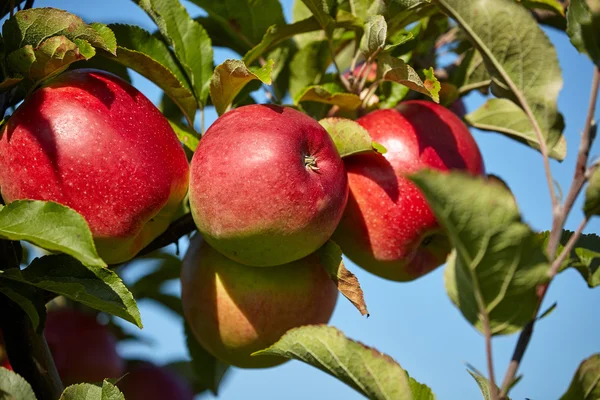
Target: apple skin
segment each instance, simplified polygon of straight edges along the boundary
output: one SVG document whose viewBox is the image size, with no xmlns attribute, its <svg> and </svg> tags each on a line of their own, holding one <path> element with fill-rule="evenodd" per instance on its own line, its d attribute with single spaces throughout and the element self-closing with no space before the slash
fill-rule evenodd
<svg viewBox="0 0 600 400">
<path fill-rule="evenodd" d="M 48 311 L 44 330 L 44 334 L 60 377 L 65 386 L 85 382 L 90 383 L 101 382 L 106 378 L 120 378 L 124 372 L 124 362 L 118 354 L 116 348 L 117 340 L 104 325 L 99 324 L 94 315 L 70 309 L 60 309 Z"/>
<path fill-rule="evenodd" d="M 224 256 L 215 250 L 198 235 L 194 235 L 184 258 L 181 275 L 182 287 L 182 301 L 185 318 L 196 338 L 205 349 L 222 362 L 242 368 L 267 368 L 289 361 L 283 357 L 269 356 L 250 356 L 253 352 L 266 348 L 275 343 L 287 330 L 304 325 L 327 323 L 333 313 L 338 297 L 337 288 L 328 276 L 316 253 L 288 264 L 267 268 L 251 267 L 240 264 Z"/>
<path fill-rule="evenodd" d="M 330 238 L 342 215 L 348 196 L 348 184 L 343 162 L 326 130 L 312 118 L 292 108 L 258 104 L 239 107 L 224 114 L 206 131 L 191 161 L 190 176 L 190 206 L 195 223 L 206 241 L 219 252 L 240 263 L 252 266 L 275 266 L 303 258 L 318 249 Z M 315 158 L 316 169 L 306 165 L 309 156 Z"/>
<path fill-rule="evenodd" d="M 349 178 L 350 192 L 347 207 L 333 238 L 348 258 L 367 271 L 386 279 L 396 281 L 410 281 L 425 275 L 445 262 L 451 248 L 449 241 L 420 190 L 403 175 L 428 168 L 444 171 L 453 170 L 463 170 L 475 175 L 483 175 L 485 171 L 484 163 L 478 147 L 466 126 L 456 115 L 446 108 L 430 101 L 413 100 L 401 103 L 396 109 L 383 109 L 374 111 L 356 120 L 370 133 L 372 139 L 386 147 L 387 153 L 382 155 L 373 153 L 353 155 L 344 159 Z"/>
<path fill-rule="evenodd" d="M 91 229 L 100 256 L 110 265 L 129 260 L 141 249 L 166 229 L 175 216 L 187 191 L 189 168 L 184 151 L 167 120 L 153 104 L 139 91 L 118 77 L 102 71 L 80 69 L 63 73 L 48 84 L 32 93 L 11 117 L 0 135 L 0 191 L 6 203 L 21 199 L 54 201 L 70 207 L 83 215 Z"/>
<path fill-rule="evenodd" d="M 194 400 L 194 394 L 191 388 L 184 379 L 168 369 L 146 362 L 139 362 L 130 367 L 128 366 L 125 376 L 117 383 L 117 387 L 121 390 L 127 400 L 164 400 L 168 399 L 179 400 Z"/>
</svg>

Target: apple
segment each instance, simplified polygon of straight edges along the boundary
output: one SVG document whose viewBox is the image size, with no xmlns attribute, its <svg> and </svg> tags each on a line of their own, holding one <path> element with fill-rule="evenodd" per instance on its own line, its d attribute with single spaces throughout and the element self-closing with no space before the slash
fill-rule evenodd
<svg viewBox="0 0 600 400">
<path fill-rule="evenodd" d="M 117 340 L 107 328 L 98 322 L 95 315 L 71 309 L 60 309 L 48 311 L 44 330 L 44 335 L 53 357 L 58 372 L 65 386 L 83 382 L 92 383 L 101 382 L 106 378 L 120 378 L 124 372 L 124 362 L 118 354 L 116 348 Z"/>
<path fill-rule="evenodd" d="M 463 119 L 467 113 L 467 111 L 466 107 L 462 98 L 458 98 L 451 103 L 448 108 L 453 112 L 460 118 Z"/>
<path fill-rule="evenodd" d="M 361 75 L 361 70 L 366 62 L 363 61 L 355 66 L 353 73 L 355 79 L 362 79 L 366 76 L 366 82 L 370 83 L 375 81 L 377 78 L 377 62 L 372 62 L 367 66 L 366 66 Z M 346 79 L 350 79 L 350 71 L 348 70 L 343 74 Z"/>
<path fill-rule="evenodd" d="M 404 176 L 426 168 L 444 171 L 453 170 L 462 170 L 475 175 L 484 175 L 484 163 L 476 142 L 463 122 L 452 112 L 446 108 L 430 101 L 413 100 L 401 103 L 396 109 L 379 109 L 360 118 L 356 121 L 366 129 L 374 140 L 386 147 L 387 153 L 382 155 L 374 153 L 353 155 L 344 159 L 349 178 L 350 192 L 347 207 L 333 238 L 349 259 L 359 266 L 376 275 L 393 281 L 410 281 L 422 276 L 444 263 L 451 248 L 449 241 L 420 190 Z"/>
<path fill-rule="evenodd" d="M 182 290 L 182 303 L 185 317 L 194 335 L 206 350 L 224 363 L 242 368 L 266 368 L 284 363 L 287 359 L 274 356 L 250 356 L 253 352 L 266 348 L 274 343 L 289 329 L 303 325 L 328 323 L 337 302 L 337 288 L 324 270 L 318 255 L 314 253 L 302 259 L 286 264 L 269 268 L 251 267 L 240 264 L 224 256 L 215 250 L 198 235 L 194 235 L 183 261 L 181 274 Z"/>
<path fill-rule="evenodd" d="M 325 129 L 309 116 L 289 107 L 256 104 L 239 107 L 224 114 L 216 120 L 206 132 L 192 158 L 190 170 L 190 207 L 195 223 L 207 242 L 218 251 L 237 262 L 251 266 L 275 266 L 298 260 L 314 252 L 330 238 L 342 215 L 348 197 L 348 184 L 344 165 L 334 144 Z"/>
<path fill-rule="evenodd" d="M 194 394 L 192 389 L 184 379 L 172 371 L 148 362 L 139 362 L 127 367 L 126 375 L 116 384 L 127 400 L 164 400 L 168 399 L 179 400 L 194 400 Z"/>
<path fill-rule="evenodd" d="M 66 72 L 31 94 L 17 109 L 0 133 L 0 192 L 5 202 L 26 199 L 53 201 L 73 208 L 85 218 L 92 232 L 100 256 L 109 264 L 121 263 L 130 259 L 146 245 L 166 229 L 175 216 L 187 191 L 189 169 L 184 150 L 165 117 L 142 93 L 121 79 L 104 71 L 80 69 Z"/>
</svg>

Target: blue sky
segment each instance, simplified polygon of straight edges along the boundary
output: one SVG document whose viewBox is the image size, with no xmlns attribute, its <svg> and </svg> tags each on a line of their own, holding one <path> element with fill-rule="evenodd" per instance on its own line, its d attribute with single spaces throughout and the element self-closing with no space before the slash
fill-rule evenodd
<svg viewBox="0 0 600 400">
<path fill-rule="evenodd" d="M 443 267 L 414 282 L 401 284 L 380 279 L 347 262 L 347 266 L 360 280 L 371 315 L 368 319 L 363 317 L 341 296 L 330 323 L 342 330 L 349 336 L 392 356 L 416 379 L 429 385 L 440 399 L 481 399 L 476 383 L 465 370 L 467 362 L 485 372 L 484 338 L 470 326 L 446 296 L 443 281 Z M 577 272 L 568 270 L 557 277 L 546 297 L 545 308 L 557 301 L 556 311 L 536 325 L 533 339 L 519 371 L 525 376 L 512 392 L 512 399 L 548 400 L 557 398 L 565 391 L 578 364 L 592 353 L 599 352 L 600 315 L 594 306 L 600 304 L 600 289 L 590 290 Z M 472 130 L 482 152 L 488 172 L 497 174 L 506 180 L 515 194 L 526 221 L 536 230 L 547 230 L 550 226 L 550 204 L 540 154 L 499 134 Z M 324 373 L 295 360 L 278 367 L 264 370 L 231 370 L 221 390 L 220 399 L 360 399 L 364 397 Z M 564 163 L 552 162 L 554 177 L 565 192 L 572 177 L 580 133 L 585 119 L 592 73 L 592 63 L 573 49 L 565 35 L 551 30 L 547 34 L 557 48 L 564 79 L 564 87 L 559 96 L 559 108 L 566 118 L 566 133 L 569 153 Z M 152 346 L 141 344 L 124 344 L 120 349 L 123 355 L 148 359 L 160 363 L 187 358 L 180 317 L 153 303 L 143 301 L 139 303 L 145 328 L 142 334 L 154 341 Z M 114 0 L 93 1 L 57 0 L 37 0 L 36 7 L 49 6 L 62 8 L 77 14 L 88 21 L 133 23 L 154 31 L 153 23 L 133 2 Z M 502 380 L 518 335 L 494 339 L 494 357 L 498 380 Z M 152 83 L 134 73 L 134 84 L 154 102 L 158 102 L 160 92 Z M 575 229 L 582 217 L 580 198 L 567 224 L 568 229 Z M 475 110 L 483 101 L 479 95 L 471 95 L 466 100 L 468 110 Z M 217 50 L 214 57 L 217 63 L 237 56 L 229 51 Z M 598 233 L 600 225 L 594 218 L 585 231 Z M 283 2 L 288 21 L 290 17 L 291 0 Z M 211 110 L 206 116 L 207 127 L 217 116 Z M 202 11 L 190 5 L 190 11 L 194 17 Z M 599 147 L 594 145 L 591 155 L 597 156 Z M 182 239 L 180 250 L 184 251 L 188 244 Z M 177 292 L 177 282 L 169 287 Z M 126 329 L 136 329 L 128 324 Z"/>
</svg>

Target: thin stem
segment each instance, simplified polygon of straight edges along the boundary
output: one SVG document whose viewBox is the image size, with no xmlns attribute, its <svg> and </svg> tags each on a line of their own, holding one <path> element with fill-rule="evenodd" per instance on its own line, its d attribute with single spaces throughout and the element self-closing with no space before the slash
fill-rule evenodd
<svg viewBox="0 0 600 400">
<path fill-rule="evenodd" d="M 331 37 L 328 37 L 328 41 L 333 63 L 338 73 L 340 80 L 342 83 L 345 89 L 349 92 L 351 92 L 351 88 L 349 83 L 347 79 L 344 77 L 342 72 L 337 62 L 333 40 Z"/>
<path fill-rule="evenodd" d="M 370 87 L 363 100 L 361 104 L 361 108 L 364 109 L 368 107 L 368 102 L 375 92 L 380 82 L 381 81 L 375 81 Z"/>
<path fill-rule="evenodd" d="M 201 124 L 200 129 L 201 127 L 201 133 L 204 134 L 205 130 L 205 110 L 203 106 L 200 110 L 201 120 Z M 193 125 L 189 125 L 192 126 L 193 128 Z"/>
<path fill-rule="evenodd" d="M 495 380 L 495 376 L 493 362 L 493 358 L 491 338 L 492 337 L 490 328 L 489 319 L 487 313 L 482 313 L 482 319 L 484 331 L 486 351 L 487 365 L 490 384 L 490 391 L 492 400 L 499 400 L 497 386 Z"/>
<path fill-rule="evenodd" d="M 554 278 L 558 272 L 561 265 L 572 251 L 577 241 L 580 237 L 588 222 L 588 218 L 586 216 L 582 221 L 575 232 L 571 236 L 558 257 L 554 261 L 551 266 L 549 273 L 550 279 Z"/>
</svg>

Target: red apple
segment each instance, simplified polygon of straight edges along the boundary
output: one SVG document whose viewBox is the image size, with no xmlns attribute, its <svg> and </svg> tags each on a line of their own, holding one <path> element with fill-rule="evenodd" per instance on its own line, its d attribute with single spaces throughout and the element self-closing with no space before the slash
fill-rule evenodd
<svg viewBox="0 0 600 400">
<path fill-rule="evenodd" d="M 44 330 L 44 334 L 53 357 L 59 374 L 65 386 L 85 382 L 90 383 L 101 382 L 106 378 L 120 378 L 124 372 L 124 363 L 118 354 L 116 348 L 116 339 L 105 326 L 97 321 L 96 316 L 79 311 L 68 309 L 61 309 L 48 312 Z"/>
<path fill-rule="evenodd" d="M 354 74 L 355 79 L 362 79 L 366 76 L 367 77 L 366 82 L 370 83 L 375 81 L 377 78 L 377 62 L 372 62 L 367 66 L 366 66 L 361 75 L 361 70 L 365 63 L 364 61 L 355 66 L 353 72 L 353 76 Z M 350 72 L 349 70 L 344 73 L 344 78 L 349 79 L 350 77 Z"/>
<path fill-rule="evenodd" d="M 165 230 L 174 217 L 187 190 L 189 168 L 184 151 L 167 120 L 143 94 L 119 78 L 103 71 L 78 69 L 64 73 L 29 96 L 11 117 L 0 135 L 0 189 L 3 199 L 7 202 L 23 199 L 54 201 L 73 208 L 87 220 L 96 242 L 99 254 L 108 263 L 119 263 L 130 259 L 143 247 Z"/>
<path fill-rule="evenodd" d="M 466 107 L 462 98 L 459 98 L 454 101 L 450 104 L 448 108 L 460 118 L 463 119 L 467 113 L 467 111 Z"/>
<path fill-rule="evenodd" d="M 287 359 L 273 356 L 250 356 L 253 352 L 266 348 L 274 343 L 289 329 L 303 325 L 327 323 L 332 315 L 337 299 L 337 289 L 323 268 L 318 255 L 314 253 L 302 259 L 288 264 L 266 268 L 251 267 L 240 264 L 222 255 L 196 235 L 192 240 L 183 262 L 182 271 L 182 301 L 185 317 L 197 340 L 218 359 L 228 364 L 243 368 L 266 368 L 284 363 Z"/>
<path fill-rule="evenodd" d="M 340 219 L 347 200 L 348 190 L 347 178 L 342 160 L 326 130 L 312 118 L 291 108 L 268 105 L 248 105 L 229 111 L 216 120 L 203 137 L 192 159 L 190 177 L 190 205 L 195 223 L 207 242 L 224 255 L 243 264 L 254 266 L 274 266 L 297 260 L 314 252 L 329 239 Z"/>
<path fill-rule="evenodd" d="M 127 374 L 116 384 L 127 400 L 193 400 L 194 394 L 188 383 L 181 377 L 168 369 L 154 365 L 148 362 L 141 362 L 133 365 L 127 368 Z"/>
<path fill-rule="evenodd" d="M 463 170 L 475 175 L 484 174 L 484 163 L 477 145 L 464 123 L 453 113 L 444 107 L 432 102 L 415 100 L 401 103 L 397 109 L 383 109 L 372 112 L 357 120 L 370 134 L 374 140 L 387 148 L 387 154 L 360 154 L 344 158 L 349 178 L 350 194 L 344 215 L 333 237 L 348 258 L 361 267 L 383 278 L 398 281 L 410 281 L 424 275 L 444 263 L 450 250 L 450 243 L 421 192 L 405 175 L 427 168 L 444 171 L 453 170 Z"/>
</svg>

